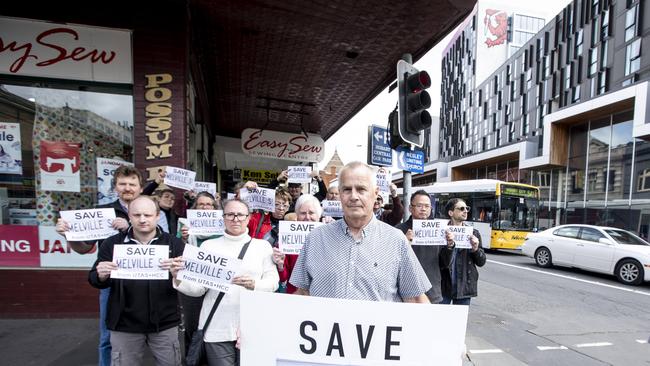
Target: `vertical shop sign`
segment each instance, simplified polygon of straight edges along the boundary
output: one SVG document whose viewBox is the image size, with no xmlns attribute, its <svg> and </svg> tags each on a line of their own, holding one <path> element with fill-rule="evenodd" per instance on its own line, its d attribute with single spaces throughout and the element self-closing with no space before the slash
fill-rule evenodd
<svg viewBox="0 0 650 366">
<path fill-rule="evenodd" d="M 72 192 L 80 192 L 80 163 L 79 144 L 70 142 L 60 141 L 50 141 L 42 140 L 40 146 L 41 190 Z"/>
<path fill-rule="evenodd" d="M 173 79 L 171 74 L 151 74 L 145 76 L 147 80 L 145 87 L 145 99 L 147 103 L 145 110 L 146 119 L 145 128 L 147 140 L 145 160 L 149 160 L 172 157 L 171 150 L 172 145 L 169 141 L 172 133 L 172 105 L 170 101 L 172 97 L 172 90 L 163 85 L 171 83 Z"/>
<path fill-rule="evenodd" d="M 16 123 L 0 122 L 0 174 L 22 174 L 21 136 L 20 135 L 20 124 Z"/>
</svg>

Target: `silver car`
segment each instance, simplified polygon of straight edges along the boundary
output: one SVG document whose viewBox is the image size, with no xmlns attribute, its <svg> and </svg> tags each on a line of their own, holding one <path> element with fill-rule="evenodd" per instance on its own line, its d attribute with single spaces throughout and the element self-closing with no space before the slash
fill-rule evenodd
<svg viewBox="0 0 650 366">
<path fill-rule="evenodd" d="M 650 243 L 628 231 L 616 228 L 587 225 L 562 225 L 537 233 L 529 234 L 521 249 L 524 254 L 535 259 L 536 265 L 546 268 L 553 265 L 573 267 L 595 272 L 615 275 L 620 282 L 630 285 L 638 285 L 646 281 L 650 281 Z"/>
</svg>

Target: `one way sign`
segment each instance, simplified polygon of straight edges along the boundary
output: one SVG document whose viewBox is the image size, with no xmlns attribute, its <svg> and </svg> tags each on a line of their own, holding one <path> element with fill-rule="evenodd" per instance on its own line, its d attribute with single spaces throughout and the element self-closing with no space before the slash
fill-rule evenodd
<svg viewBox="0 0 650 366">
<path fill-rule="evenodd" d="M 373 125 L 368 127 L 368 163 L 372 165 L 381 166 L 392 166 L 392 150 L 389 143 L 389 137 L 387 129 L 379 126 Z"/>
</svg>

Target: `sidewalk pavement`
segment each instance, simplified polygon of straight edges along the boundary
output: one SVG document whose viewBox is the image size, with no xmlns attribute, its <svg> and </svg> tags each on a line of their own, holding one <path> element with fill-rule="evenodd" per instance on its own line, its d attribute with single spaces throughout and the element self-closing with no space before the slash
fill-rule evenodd
<svg viewBox="0 0 650 366">
<path fill-rule="evenodd" d="M 0 319 L 0 363 L 4 365 L 37 366 L 96 366 L 98 358 L 97 352 L 98 338 L 98 319 Z M 153 365 L 153 360 L 150 355 L 145 357 L 145 366 Z M 474 364 L 465 356 L 462 366 L 470 366 Z"/>
</svg>

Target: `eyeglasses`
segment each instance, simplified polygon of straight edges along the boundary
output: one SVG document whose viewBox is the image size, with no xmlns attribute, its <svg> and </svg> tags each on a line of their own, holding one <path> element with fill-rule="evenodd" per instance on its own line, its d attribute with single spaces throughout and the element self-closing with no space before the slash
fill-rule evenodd
<svg viewBox="0 0 650 366">
<path fill-rule="evenodd" d="M 290 207 L 290 205 L 286 203 L 275 203 L 275 207 L 278 208 L 286 208 Z"/>
<path fill-rule="evenodd" d="M 242 221 L 246 219 L 249 215 L 250 214 L 234 213 L 226 213 L 222 215 L 224 216 L 223 217 L 228 220 L 233 221 L 235 220 L 235 217 L 238 221 Z"/>
<path fill-rule="evenodd" d="M 464 206 L 460 207 L 456 207 L 453 209 L 461 211 L 465 211 L 469 212 L 471 208 L 470 206 Z"/>
</svg>

